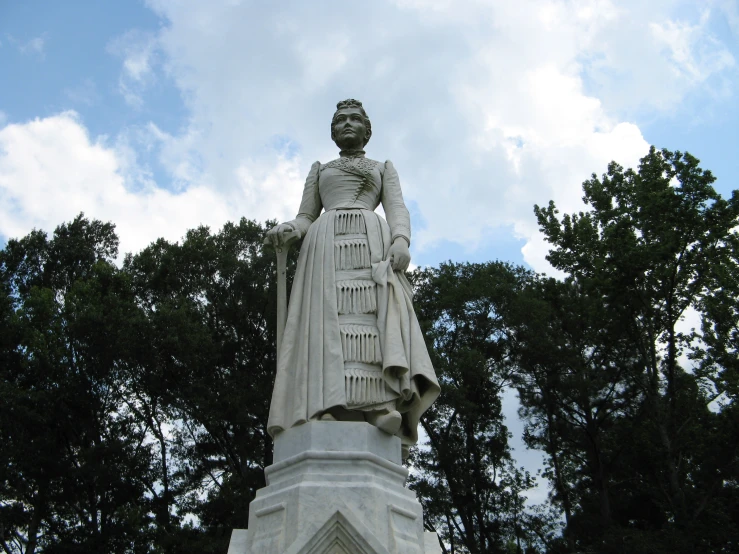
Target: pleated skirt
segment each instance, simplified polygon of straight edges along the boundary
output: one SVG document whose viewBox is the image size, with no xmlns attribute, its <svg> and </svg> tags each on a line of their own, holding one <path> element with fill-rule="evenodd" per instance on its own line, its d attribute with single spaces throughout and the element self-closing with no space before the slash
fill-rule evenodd
<svg viewBox="0 0 739 554">
<path fill-rule="evenodd" d="M 334 225 L 334 256 L 336 280 L 336 293 L 340 333 L 344 363 L 344 376 L 346 392 L 346 407 L 351 409 L 372 410 L 394 409 L 397 394 L 388 388 L 382 369 L 382 354 L 377 315 L 377 284 L 372 280 L 370 250 L 364 216 L 360 210 L 337 210 Z"/>
</svg>

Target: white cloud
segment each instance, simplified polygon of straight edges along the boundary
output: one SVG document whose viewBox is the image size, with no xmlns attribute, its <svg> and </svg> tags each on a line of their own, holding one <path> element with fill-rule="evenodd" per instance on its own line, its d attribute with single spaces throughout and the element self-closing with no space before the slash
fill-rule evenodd
<svg viewBox="0 0 739 554">
<path fill-rule="evenodd" d="M 44 51 L 46 43 L 46 32 L 40 35 L 27 40 L 20 40 L 11 35 L 7 34 L 6 35 L 8 42 L 15 46 L 20 53 L 26 55 L 33 55 L 43 60 L 45 52 Z"/>
<path fill-rule="evenodd" d="M 6 237 L 22 237 L 35 227 L 51 232 L 58 224 L 72 219 L 82 211 L 87 217 L 115 222 L 121 241 L 121 253 L 139 250 L 159 237 L 178 241 L 187 230 L 203 223 L 217 229 L 226 221 L 238 219 L 240 215 L 238 207 L 244 203 L 243 194 L 236 190 L 229 198 L 204 185 L 193 185 L 183 192 L 176 193 L 156 187 L 148 174 L 138 166 L 135 153 L 121 141 L 113 147 L 91 138 L 75 112 L 65 112 L 57 115 L 20 124 L 10 124 L 0 129 L 0 234 Z M 261 186 L 260 178 L 270 182 L 285 176 L 284 168 L 274 174 L 267 172 L 254 177 L 256 186 Z"/>
<path fill-rule="evenodd" d="M 650 23 L 650 29 L 657 42 L 668 49 L 672 71 L 679 77 L 693 83 L 703 82 L 712 75 L 733 66 L 735 61 L 731 53 L 706 31 L 710 13 L 710 9 L 705 9 L 702 13 L 699 21 L 694 24 L 683 21 L 670 20 L 660 23 Z"/>
<path fill-rule="evenodd" d="M 159 154 L 159 161 L 166 170 L 172 181 L 172 187 L 176 190 L 185 190 L 191 183 L 201 183 L 207 179 L 207 175 L 203 174 L 197 148 L 199 141 L 199 133 L 192 127 L 179 135 L 174 136 L 161 130 L 158 126 L 150 122 L 146 129 L 141 130 L 140 140 L 148 141 L 148 148 L 158 148 Z"/>
<path fill-rule="evenodd" d="M 32 39 L 20 47 L 23 53 L 34 53 L 40 55 L 44 54 L 45 39 L 43 36 L 39 36 Z"/>
<path fill-rule="evenodd" d="M 603 27 L 590 46 L 581 56 L 590 90 L 599 97 L 607 108 L 629 113 L 673 113 L 687 95 L 697 90 L 710 94 L 734 62 L 728 47 L 717 39 L 712 32 L 713 17 L 716 11 L 709 2 L 682 2 L 678 0 L 653 0 L 649 2 L 623 2 L 618 4 L 621 9 L 611 25 Z"/>
<path fill-rule="evenodd" d="M 713 2 L 718 8 L 725 18 L 731 29 L 734 34 L 739 36 L 739 4 L 737 4 L 736 0 L 713 0 Z"/>
<path fill-rule="evenodd" d="M 152 33 L 133 29 L 109 43 L 108 48 L 109 52 L 124 59 L 119 80 L 119 91 L 130 106 L 140 108 L 143 104 L 143 92 L 155 81 L 155 68 L 157 61 L 157 43 L 156 36 Z"/>
<path fill-rule="evenodd" d="M 525 241 L 523 256 L 537 271 L 551 270 L 544 259 L 547 249 L 539 234 L 531 207 L 554 199 L 563 213 L 581 209 L 581 182 L 613 160 L 633 167 L 649 146 L 638 128 L 624 115 L 645 106 L 662 109 L 674 108 L 688 92 L 704 86 L 732 65 L 724 47 L 711 33 L 705 14 L 692 20 L 675 18 L 672 0 L 654 0 L 647 9 L 642 2 L 532 0 L 494 3 L 478 0 L 447 2 L 378 0 L 371 8 L 334 1 L 317 6 L 297 1 L 280 4 L 152 0 L 148 3 L 165 21 L 158 34 L 132 30 L 109 44 L 110 51 L 122 59 L 120 90 L 132 106 L 142 106 L 145 90 L 163 74 L 179 87 L 189 117 L 179 132 L 165 132 L 158 123 L 123 130 L 110 148 L 88 140 L 88 144 L 114 155 L 116 174 L 136 202 L 161 194 L 180 199 L 207 190 L 217 213 L 263 219 L 292 217 L 297 209 L 303 180 L 313 159 L 328 160 L 337 154 L 327 135 L 335 101 L 348 97 L 363 99 L 375 128 L 367 155 L 383 160 L 391 157 L 399 169 L 405 196 L 415 204 L 423 224 L 415 223 L 413 248 L 419 251 L 445 238 L 472 251 L 491 233 L 514 234 Z M 154 184 L 152 170 L 138 161 L 146 151 L 155 153 L 172 182 Z M 183 230 L 199 222 L 190 208 Z"/>
<path fill-rule="evenodd" d="M 182 92 L 191 120 L 181 135 L 165 137 L 173 152 L 168 163 L 181 186 L 202 179 L 227 195 L 247 186 L 249 203 L 240 207 L 245 215 L 259 219 L 295 213 L 301 180 L 312 160 L 335 157 L 335 149 L 328 139 L 328 125 L 336 100 L 356 96 L 366 104 L 375 132 L 367 154 L 378 159 L 392 158 L 398 167 L 406 196 L 416 204 L 426 226 L 414 228 L 414 249 L 425 248 L 445 238 L 473 250 L 492 228 L 525 239 L 524 257 L 536 270 L 550 270 L 531 207 L 554 199 L 563 212 L 581 209 L 581 182 L 593 172 L 603 172 L 612 159 L 633 167 L 649 148 L 639 128 L 623 116 L 638 108 L 671 109 L 689 92 L 732 66 L 726 48 L 711 35 L 705 15 L 693 21 L 675 18 L 676 1 L 656 0 L 645 7 L 642 2 L 529 0 L 520 2 L 377 1 L 371 9 L 335 1 L 317 6 L 297 1 L 271 6 L 249 3 L 152 0 L 148 3 L 166 22 L 150 51 L 159 51 L 165 70 Z M 289 164 L 284 184 L 298 188 L 275 203 L 273 191 L 245 177 L 244 167 L 259 167 L 255 174 L 281 174 L 281 164 Z M 276 137 L 290 137 L 301 156 L 293 160 L 272 148 Z"/>
</svg>

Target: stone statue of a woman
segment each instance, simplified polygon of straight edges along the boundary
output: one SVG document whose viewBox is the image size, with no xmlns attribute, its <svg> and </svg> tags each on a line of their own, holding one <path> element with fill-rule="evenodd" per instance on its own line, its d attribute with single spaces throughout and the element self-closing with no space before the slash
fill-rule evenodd
<svg viewBox="0 0 739 554">
<path fill-rule="evenodd" d="M 370 121 L 360 101 L 349 99 L 338 103 L 331 125 L 331 137 L 341 150 L 339 158 L 325 164 L 315 161 L 307 177 L 299 212 L 294 220 L 275 226 L 267 235 L 278 246 L 287 234 L 298 234 L 303 240 L 292 288 L 267 427 L 273 437 L 285 429 L 313 420 L 366 421 L 391 434 L 398 435 L 406 448 L 417 441 L 417 428 L 421 414 L 434 402 L 440 390 L 412 304 L 411 289 L 404 273 L 410 261 L 409 247 L 411 234 L 409 213 L 404 203 L 397 173 L 390 160 L 383 163 L 366 158 L 363 148 L 372 136 Z M 387 221 L 373 211 L 382 203 Z"/>
</svg>

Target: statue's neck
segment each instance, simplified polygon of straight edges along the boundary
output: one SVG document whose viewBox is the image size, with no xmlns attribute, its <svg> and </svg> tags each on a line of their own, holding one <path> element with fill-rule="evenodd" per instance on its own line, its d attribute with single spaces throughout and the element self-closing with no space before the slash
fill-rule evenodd
<svg viewBox="0 0 739 554">
<path fill-rule="evenodd" d="M 361 149 L 347 149 L 345 150 L 341 150 L 340 153 L 340 157 L 348 157 L 352 158 L 355 157 L 364 157 L 365 155 L 365 151 Z"/>
</svg>

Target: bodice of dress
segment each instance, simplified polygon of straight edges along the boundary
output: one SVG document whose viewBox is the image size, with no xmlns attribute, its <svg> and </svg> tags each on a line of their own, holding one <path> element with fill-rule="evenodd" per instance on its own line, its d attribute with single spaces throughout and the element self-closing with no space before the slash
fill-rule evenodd
<svg viewBox="0 0 739 554">
<path fill-rule="evenodd" d="M 321 201 L 325 210 L 345 208 L 347 209 L 358 208 L 368 209 L 374 211 L 380 203 L 382 184 L 381 163 L 363 158 L 359 158 L 365 163 L 360 166 L 355 159 L 340 158 L 321 167 L 319 175 L 319 193 Z"/>
<path fill-rule="evenodd" d="M 383 163 L 368 159 L 363 157 L 341 157 L 326 164 L 314 163 L 306 180 L 298 216 L 292 221 L 288 223 L 305 234 L 308 228 L 319 216 L 322 210 L 351 209 L 367 209 L 373 211 L 382 203 L 393 240 L 399 236 L 405 238 L 410 245 L 411 234 L 409 214 L 404 202 L 397 173 L 390 160 Z"/>
</svg>

